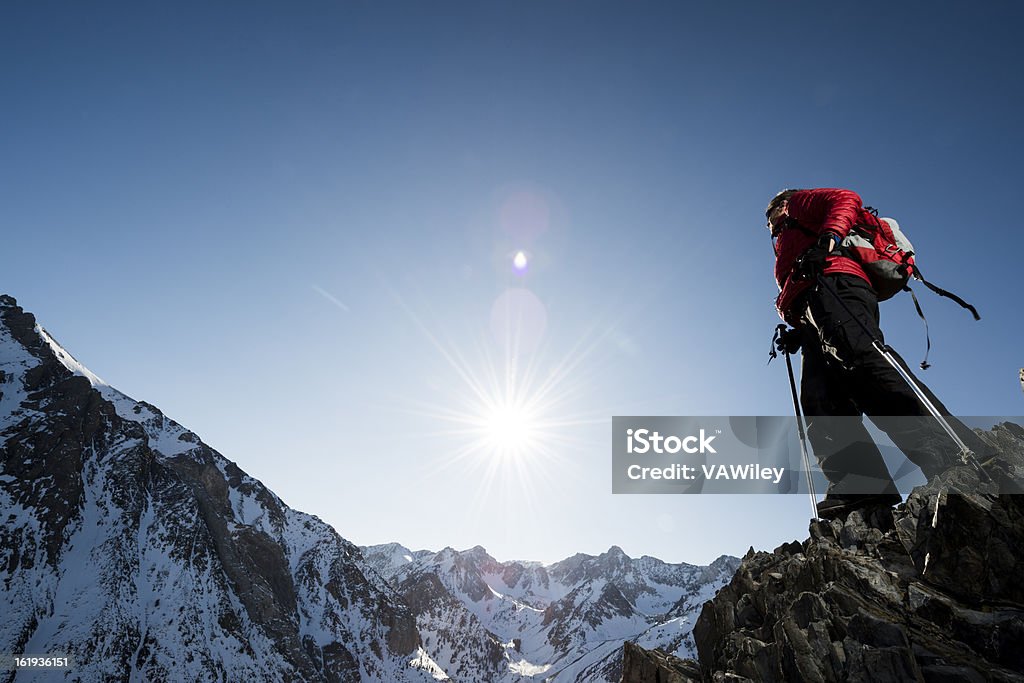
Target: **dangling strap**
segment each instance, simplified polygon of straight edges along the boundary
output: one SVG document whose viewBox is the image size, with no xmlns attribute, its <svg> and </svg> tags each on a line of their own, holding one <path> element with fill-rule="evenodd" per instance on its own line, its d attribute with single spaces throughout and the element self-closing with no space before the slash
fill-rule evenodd
<svg viewBox="0 0 1024 683">
<path fill-rule="evenodd" d="M 918 280 L 938 295 L 951 299 L 962 307 L 970 311 L 976 321 L 980 320 L 980 316 L 974 306 L 968 303 L 958 296 L 939 287 L 931 283 L 924 279 L 917 265 L 914 263 L 914 278 Z M 926 353 L 924 359 L 920 364 L 921 369 L 925 370 L 931 367 L 927 360 L 931 346 L 928 322 L 927 321 L 916 295 L 909 286 L 905 286 L 904 290 L 910 292 L 917 312 L 924 324 L 926 332 Z"/>
<path fill-rule="evenodd" d="M 927 361 L 931 346 L 929 328 L 928 323 L 921 307 L 915 293 L 913 291 L 909 286 L 905 286 L 903 290 L 910 292 L 917 312 L 924 324 L 926 332 L 926 354 L 920 365 L 921 370 L 926 370 L 931 366 Z"/>
<path fill-rule="evenodd" d="M 923 283 L 927 287 L 937 294 L 950 299 L 957 303 L 962 307 L 970 311 L 976 321 L 980 320 L 980 316 L 975 307 L 968 303 L 958 296 L 931 283 L 925 279 L 921 273 L 919 268 L 915 263 L 914 268 L 915 273 L 914 277 Z"/>
</svg>

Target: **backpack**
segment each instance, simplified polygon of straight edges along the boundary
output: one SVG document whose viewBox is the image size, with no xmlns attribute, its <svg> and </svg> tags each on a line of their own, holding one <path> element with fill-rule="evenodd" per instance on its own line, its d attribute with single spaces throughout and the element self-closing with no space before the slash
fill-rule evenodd
<svg viewBox="0 0 1024 683">
<path fill-rule="evenodd" d="M 903 290 L 910 292 L 917 312 L 925 324 L 927 347 L 925 357 L 920 366 L 923 370 L 928 368 L 927 356 L 931 346 L 927 322 L 917 298 L 908 284 L 911 277 L 919 281 L 938 295 L 949 298 L 971 312 L 975 320 L 981 320 L 976 308 L 958 296 L 931 283 L 924 278 L 914 259 L 914 247 L 893 218 L 879 218 L 877 209 L 865 207 L 866 211 L 873 217 L 875 221 L 855 225 L 840 244 L 846 255 L 859 262 L 868 276 L 880 302 L 886 300 Z"/>
<path fill-rule="evenodd" d="M 877 211 L 867 206 L 866 210 L 876 219 L 874 224 L 856 224 L 840 244 L 849 256 L 859 262 L 868 276 L 880 302 L 885 301 L 906 288 L 910 277 L 916 275 L 913 245 L 901 230 L 897 222 L 890 218 L 878 218 Z"/>
</svg>

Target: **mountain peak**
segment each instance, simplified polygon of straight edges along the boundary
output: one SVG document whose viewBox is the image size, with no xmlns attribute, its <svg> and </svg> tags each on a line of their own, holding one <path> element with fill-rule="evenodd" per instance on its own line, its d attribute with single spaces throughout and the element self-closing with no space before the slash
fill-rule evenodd
<svg viewBox="0 0 1024 683">
<path fill-rule="evenodd" d="M 477 545 L 461 553 L 464 556 L 470 558 L 475 562 L 492 563 L 497 564 L 497 561 L 489 555 L 485 548 L 480 545 Z"/>
<path fill-rule="evenodd" d="M 10 606 L 0 633 L 0 652 L 19 652 L 27 644 L 44 652 L 66 652 L 76 661 L 75 675 L 85 680 L 209 680 L 227 678 L 254 680 L 363 680 L 425 683 L 443 675 L 422 648 L 413 615 L 376 574 L 367 570 L 354 546 L 314 517 L 288 508 L 272 492 L 151 405 L 133 400 L 95 377 L 9 296 L 0 296 L 0 509 L 11 512 L 0 535 L 0 603 Z"/>
</svg>

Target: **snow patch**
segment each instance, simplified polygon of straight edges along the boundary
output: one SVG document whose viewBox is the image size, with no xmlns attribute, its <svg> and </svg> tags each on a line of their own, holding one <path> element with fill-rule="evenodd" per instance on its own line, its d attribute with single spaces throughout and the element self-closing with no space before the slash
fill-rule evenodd
<svg viewBox="0 0 1024 683">
<path fill-rule="evenodd" d="M 59 361 L 70 371 L 75 375 L 82 376 L 89 380 L 94 387 L 109 386 L 109 385 L 79 362 L 68 352 L 56 342 L 42 326 L 37 323 L 34 329 L 37 334 L 49 345 L 52 351 Z"/>
<path fill-rule="evenodd" d="M 551 664 L 537 665 L 533 664 L 524 659 L 516 662 L 511 662 L 509 666 L 510 671 L 520 676 L 527 677 L 534 677 L 545 673 L 551 668 Z"/>
<path fill-rule="evenodd" d="M 419 647 L 414 658 L 409 661 L 409 667 L 427 672 L 437 681 L 447 681 L 452 680 L 444 671 L 430 656 L 422 647 Z"/>
</svg>

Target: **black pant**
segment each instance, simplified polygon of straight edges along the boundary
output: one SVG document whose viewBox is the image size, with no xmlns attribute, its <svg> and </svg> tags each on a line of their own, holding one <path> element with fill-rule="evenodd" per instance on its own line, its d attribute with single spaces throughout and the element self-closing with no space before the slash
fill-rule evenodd
<svg viewBox="0 0 1024 683">
<path fill-rule="evenodd" d="M 873 338 L 884 344 L 879 324 L 878 297 L 865 281 L 852 275 L 828 275 L 803 297 L 802 336 L 801 404 L 808 421 L 807 432 L 819 464 L 830 483 L 828 493 L 835 497 L 898 492 L 877 446 L 873 441 L 859 416 L 868 415 L 876 426 L 887 434 L 898 448 L 930 478 L 956 462 L 961 451 L 900 375 L 873 345 Z M 980 440 L 958 420 L 952 419 L 954 431 L 971 446 Z M 919 380 L 918 384 L 942 415 L 950 413 Z M 892 356 L 909 372 L 905 363 L 893 351 Z"/>
</svg>

